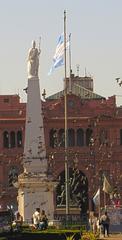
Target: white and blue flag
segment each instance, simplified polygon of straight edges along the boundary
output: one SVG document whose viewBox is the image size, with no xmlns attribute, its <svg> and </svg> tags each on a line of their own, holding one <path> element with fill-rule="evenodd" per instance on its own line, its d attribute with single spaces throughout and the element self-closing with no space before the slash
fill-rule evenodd
<svg viewBox="0 0 122 240">
<path fill-rule="evenodd" d="M 100 205 L 100 188 L 99 188 L 93 198 L 93 201 L 96 206 Z"/>
<path fill-rule="evenodd" d="M 52 75 L 50 74 L 57 68 L 63 65 L 64 65 L 64 34 L 61 34 L 58 39 L 58 40 L 55 52 L 53 59 L 53 65 L 50 70 L 48 74 L 48 75 Z M 66 47 L 66 49 L 69 45 L 69 42 L 67 42 Z"/>
</svg>

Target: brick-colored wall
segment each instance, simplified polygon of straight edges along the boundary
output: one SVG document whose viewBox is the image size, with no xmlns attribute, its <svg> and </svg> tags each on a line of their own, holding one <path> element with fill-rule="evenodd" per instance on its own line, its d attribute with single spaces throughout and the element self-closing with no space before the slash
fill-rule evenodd
<svg viewBox="0 0 122 240">
<path fill-rule="evenodd" d="M 79 97 L 72 95 L 68 95 L 67 99 L 68 119 L 68 128 L 74 129 L 75 133 L 75 142 L 76 140 L 76 132 L 78 128 L 82 128 L 85 133 L 87 128 L 91 127 L 93 131 L 93 136 L 95 139 L 95 143 L 93 147 L 94 155 L 91 156 L 90 147 L 85 145 L 82 147 L 75 146 L 68 148 L 68 157 L 71 168 L 73 165 L 73 161 L 76 154 L 78 159 L 78 168 L 84 173 L 88 180 L 89 203 L 100 184 L 100 177 L 99 172 L 101 171 L 109 173 L 108 179 L 113 186 L 117 186 L 119 193 L 122 194 L 122 153 L 122 147 L 120 144 L 120 129 L 122 129 L 122 117 L 120 109 L 116 107 L 115 98 L 114 96 L 106 100 L 96 99 L 98 100 L 84 100 Z M 17 189 L 8 187 L 8 172 L 11 166 L 17 166 L 19 170 L 19 174 L 22 170 L 22 165 L 21 165 L 24 142 L 25 116 L 26 112 L 26 104 L 20 102 L 20 99 L 18 95 L 6 95 L 4 96 L 0 96 L 0 205 L 3 206 L 13 204 L 14 201 L 17 204 L 16 196 L 17 198 Z M 44 125 L 47 156 L 53 155 L 53 167 L 52 171 L 55 178 L 57 178 L 64 169 L 64 163 L 65 159 L 64 152 L 64 148 L 58 146 L 54 148 L 49 147 L 49 133 L 51 129 L 64 129 L 64 97 L 60 99 L 54 100 L 47 100 L 43 103 Z M 22 147 L 18 148 L 18 147 L 7 149 L 3 147 L 3 133 L 5 130 L 10 131 L 17 131 L 21 129 L 22 130 L 23 138 Z M 108 144 L 100 149 L 99 140 L 99 134 L 101 129 L 105 129 L 107 132 Z M 8 98 L 10 102 L 3 101 Z M 110 202 L 108 196 L 106 196 L 109 204 Z M 103 200 L 103 191 L 101 196 Z M 88 204 L 91 206 L 91 203 Z"/>
</svg>

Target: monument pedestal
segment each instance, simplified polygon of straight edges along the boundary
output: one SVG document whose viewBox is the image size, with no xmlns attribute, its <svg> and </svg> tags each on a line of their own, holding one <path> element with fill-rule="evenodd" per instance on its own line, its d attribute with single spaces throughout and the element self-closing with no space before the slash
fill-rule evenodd
<svg viewBox="0 0 122 240">
<path fill-rule="evenodd" d="M 19 206 L 18 210 L 23 218 L 24 221 L 30 222 L 32 218 L 32 216 L 36 208 L 40 208 L 40 210 L 43 210 L 44 209 L 49 220 L 54 218 L 54 191 L 56 184 L 56 183 L 46 178 L 39 176 L 39 174 L 35 175 L 31 175 L 21 174 L 19 177 L 19 189 L 18 194 L 19 202 Z"/>
</svg>

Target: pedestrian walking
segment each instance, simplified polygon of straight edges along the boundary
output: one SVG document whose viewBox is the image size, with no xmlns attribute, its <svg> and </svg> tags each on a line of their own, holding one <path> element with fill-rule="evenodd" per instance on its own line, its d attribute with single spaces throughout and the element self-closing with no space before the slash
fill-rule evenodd
<svg viewBox="0 0 122 240">
<path fill-rule="evenodd" d="M 100 223 L 103 227 L 103 232 L 104 238 L 107 233 L 107 236 L 109 236 L 109 231 L 110 219 L 107 213 L 107 210 L 101 217 L 100 219 Z"/>
</svg>

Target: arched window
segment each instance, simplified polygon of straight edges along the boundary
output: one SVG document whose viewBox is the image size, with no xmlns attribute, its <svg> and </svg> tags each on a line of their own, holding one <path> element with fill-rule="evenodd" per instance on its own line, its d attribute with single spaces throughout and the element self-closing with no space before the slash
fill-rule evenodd
<svg viewBox="0 0 122 240">
<path fill-rule="evenodd" d="M 68 129 L 68 146 L 71 147 L 75 145 L 75 138 L 74 129 Z"/>
<path fill-rule="evenodd" d="M 84 146 L 84 133 L 83 129 L 79 128 L 78 130 L 77 128 L 77 146 Z"/>
<path fill-rule="evenodd" d="M 89 128 L 87 129 L 86 130 L 86 146 L 89 146 L 91 137 L 92 137 L 93 130 Z"/>
<path fill-rule="evenodd" d="M 7 131 L 4 131 L 3 136 L 3 147 L 5 148 L 9 148 L 9 135 Z"/>
<path fill-rule="evenodd" d="M 22 145 L 22 131 L 18 131 L 17 134 L 17 147 L 21 147 Z"/>
<path fill-rule="evenodd" d="M 120 145 L 122 145 L 122 129 L 120 129 Z"/>
<path fill-rule="evenodd" d="M 53 148 L 58 146 L 57 132 L 56 129 L 51 129 L 49 134 L 50 142 L 50 146 Z"/>
<path fill-rule="evenodd" d="M 59 143 L 59 147 L 64 147 L 65 145 L 65 134 L 64 129 L 60 129 L 58 133 Z"/>
<path fill-rule="evenodd" d="M 15 147 L 15 132 L 13 131 L 11 132 L 10 133 L 10 147 L 13 148 Z"/>
</svg>

